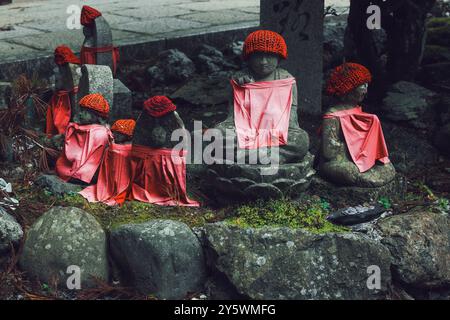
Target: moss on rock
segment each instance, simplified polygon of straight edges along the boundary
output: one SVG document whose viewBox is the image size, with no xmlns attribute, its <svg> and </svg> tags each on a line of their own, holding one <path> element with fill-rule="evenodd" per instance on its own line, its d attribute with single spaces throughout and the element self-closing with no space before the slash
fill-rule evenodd
<svg viewBox="0 0 450 320">
<path fill-rule="evenodd" d="M 326 218 L 329 212 L 329 204 L 317 197 L 312 197 L 301 202 L 296 202 L 286 199 L 270 200 L 266 202 L 260 201 L 254 203 L 250 205 L 244 205 L 237 208 L 236 216 L 227 220 L 228 223 L 243 227 L 261 227 L 265 226 L 286 227 L 295 229 L 302 228 L 314 233 L 341 232 L 346 232 L 350 229 L 335 225 L 329 222 Z"/>
</svg>

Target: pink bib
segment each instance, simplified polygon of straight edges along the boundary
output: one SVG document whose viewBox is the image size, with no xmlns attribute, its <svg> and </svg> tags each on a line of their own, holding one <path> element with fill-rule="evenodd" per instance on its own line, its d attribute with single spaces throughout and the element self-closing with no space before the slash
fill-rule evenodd
<svg viewBox="0 0 450 320">
<path fill-rule="evenodd" d="M 279 80 L 249 83 L 240 86 L 234 80 L 230 81 L 234 91 L 234 113 L 236 132 L 238 139 L 239 147 L 245 149 L 255 149 L 263 147 L 287 145 L 290 114 L 292 105 L 292 87 L 296 82 L 294 78 L 287 78 Z"/>
<path fill-rule="evenodd" d="M 339 111 L 324 115 L 324 120 L 335 117 L 339 118 L 340 123 L 349 152 L 353 161 L 357 166 L 360 172 L 364 172 L 372 168 L 375 164 L 377 160 L 385 164 L 389 163 L 388 152 L 380 122 L 377 116 L 372 114 L 364 113 L 361 107 L 359 106 L 352 109 Z"/>
</svg>

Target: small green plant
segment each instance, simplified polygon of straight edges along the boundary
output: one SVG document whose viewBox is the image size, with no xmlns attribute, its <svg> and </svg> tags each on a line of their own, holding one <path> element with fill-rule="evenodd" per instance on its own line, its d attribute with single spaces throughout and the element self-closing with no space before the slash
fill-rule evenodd
<svg viewBox="0 0 450 320">
<path fill-rule="evenodd" d="M 384 207 L 384 209 L 388 210 L 389 209 L 392 207 L 390 199 L 386 197 L 381 197 L 378 201 L 378 203 Z"/>
<path fill-rule="evenodd" d="M 444 214 L 448 214 L 450 210 L 450 203 L 448 199 L 446 198 L 440 198 L 435 202 L 434 209 L 435 209 L 441 213 Z"/>
<path fill-rule="evenodd" d="M 302 228 L 316 233 L 337 232 L 345 232 L 349 230 L 343 227 L 337 226 L 329 222 L 326 218 L 329 212 L 329 204 L 316 197 L 314 197 L 301 203 L 294 202 L 286 199 L 263 201 L 258 201 L 250 205 L 245 205 L 238 207 L 236 216 L 227 220 L 228 223 L 243 227 L 253 227 L 274 226 L 279 227 Z"/>
</svg>

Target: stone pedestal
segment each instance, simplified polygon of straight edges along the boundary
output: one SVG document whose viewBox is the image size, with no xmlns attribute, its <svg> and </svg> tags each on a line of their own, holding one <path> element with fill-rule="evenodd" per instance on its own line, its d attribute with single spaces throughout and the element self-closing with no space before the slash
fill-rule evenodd
<svg viewBox="0 0 450 320">
<path fill-rule="evenodd" d="M 397 174 L 395 179 L 383 186 L 374 188 L 352 187 L 343 187 L 337 186 L 323 179 L 318 176 L 314 176 L 311 182 L 309 192 L 333 203 L 353 205 L 360 204 L 364 202 L 369 202 L 376 201 L 383 197 L 389 198 L 389 199 L 401 197 L 403 196 L 406 190 L 406 183 L 404 178 Z"/>
<path fill-rule="evenodd" d="M 267 165 L 245 165 L 241 164 L 221 165 L 213 165 L 206 171 L 205 188 L 204 192 L 215 199 L 221 204 L 233 202 L 242 202 L 252 200 L 261 199 L 280 198 L 284 197 L 297 198 L 308 189 L 312 177 L 315 173 L 312 167 L 314 157 L 308 153 L 300 163 L 280 164 L 276 172 Z"/>
<path fill-rule="evenodd" d="M 321 109 L 323 54 L 323 26 L 324 0 L 261 0 L 261 28 L 275 31 L 281 34 L 287 42 L 289 58 L 282 67 L 286 68 L 297 80 L 299 96 L 298 106 L 301 111 L 312 114 L 321 114 Z"/>
</svg>

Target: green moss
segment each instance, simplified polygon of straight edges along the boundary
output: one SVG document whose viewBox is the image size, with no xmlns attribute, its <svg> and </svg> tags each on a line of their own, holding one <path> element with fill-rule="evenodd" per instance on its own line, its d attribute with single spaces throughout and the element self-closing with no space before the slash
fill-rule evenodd
<svg viewBox="0 0 450 320">
<path fill-rule="evenodd" d="M 443 17 L 439 18 L 431 18 L 427 25 L 428 27 L 428 33 L 427 44 L 433 45 L 446 46 L 450 46 L 450 17 Z"/>
<path fill-rule="evenodd" d="M 243 227 L 255 227 L 272 226 L 279 227 L 302 228 L 315 233 L 340 232 L 346 232 L 350 229 L 335 225 L 326 220 L 329 210 L 329 205 L 325 202 L 321 201 L 317 196 L 306 200 L 301 203 L 293 202 L 286 199 L 276 200 L 272 200 L 265 202 L 260 201 L 249 205 L 245 205 L 238 207 L 236 216 L 227 220 L 228 223 Z"/>
<path fill-rule="evenodd" d="M 169 219 L 183 222 L 192 227 L 198 226 L 224 219 L 225 210 L 221 210 L 214 212 L 206 208 L 174 207 L 169 207 L 153 205 L 136 201 L 126 202 L 122 207 L 116 206 L 111 207 L 101 203 L 90 203 L 77 193 L 69 194 L 62 196 L 57 196 L 37 188 L 21 188 L 19 193 L 23 196 L 19 200 L 25 205 L 22 210 L 27 216 L 27 221 L 30 225 L 41 215 L 53 206 L 76 207 L 80 208 L 93 215 L 104 229 L 111 229 L 123 224 L 136 223 L 140 223 L 154 219 Z M 36 212 L 32 214 L 29 209 L 28 204 L 32 204 Z"/>
</svg>

